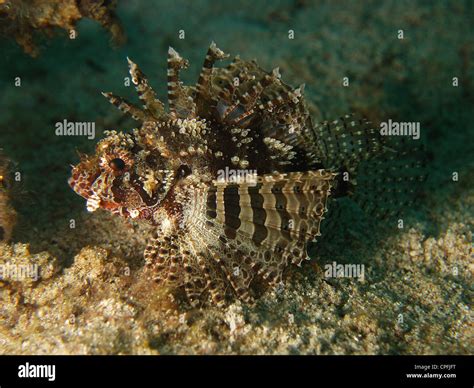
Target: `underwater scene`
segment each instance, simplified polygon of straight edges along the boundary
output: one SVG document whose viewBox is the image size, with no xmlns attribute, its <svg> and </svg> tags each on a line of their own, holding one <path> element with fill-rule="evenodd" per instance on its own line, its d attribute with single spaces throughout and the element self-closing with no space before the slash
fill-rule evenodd
<svg viewBox="0 0 474 388">
<path fill-rule="evenodd" d="M 0 355 L 99 355 L 218 354 L 249 355 L 468 355 L 474 352 L 472 310 L 474 260 L 472 235 L 474 223 L 474 150 L 472 114 L 474 105 L 474 3 L 470 1 L 335 1 L 313 0 L 237 1 L 183 0 L 0 0 Z"/>
</svg>

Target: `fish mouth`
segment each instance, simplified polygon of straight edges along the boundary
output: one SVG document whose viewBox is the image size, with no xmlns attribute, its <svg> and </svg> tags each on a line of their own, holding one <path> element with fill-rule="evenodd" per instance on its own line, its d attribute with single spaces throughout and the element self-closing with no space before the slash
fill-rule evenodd
<svg viewBox="0 0 474 388">
<path fill-rule="evenodd" d="M 68 180 L 68 184 L 75 193 L 86 199 L 92 198 L 95 194 L 93 190 L 92 191 L 92 186 L 95 181 L 100 175 L 100 171 L 95 172 L 91 174 L 80 172 L 80 165 L 73 167 L 71 175 Z"/>
</svg>

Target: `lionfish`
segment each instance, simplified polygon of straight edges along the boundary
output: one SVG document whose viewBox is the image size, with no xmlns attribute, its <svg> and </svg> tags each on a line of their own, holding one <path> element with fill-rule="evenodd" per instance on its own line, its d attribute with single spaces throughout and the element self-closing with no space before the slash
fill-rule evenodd
<svg viewBox="0 0 474 388">
<path fill-rule="evenodd" d="M 294 89 L 282 81 L 278 68 L 268 72 L 260 68 L 255 61 L 246 61 L 237 57 L 225 67 L 215 67 L 216 62 L 229 57 L 212 42 L 208 50 L 197 84 L 185 87 L 178 74 L 190 64 L 171 47 L 168 52 L 168 109 L 157 97 L 144 74 L 128 57 L 130 76 L 144 107 L 139 107 L 111 93 L 102 93 L 116 107 L 140 123 L 140 127 L 129 133 L 106 131 L 106 137 L 97 143 L 95 156 L 81 156 L 81 161 L 73 168 L 69 184 L 75 192 L 87 200 L 87 210 L 92 211 L 101 208 L 128 219 L 143 220 L 154 226 L 154 234 L 149 238 L 144 254 L 146 272 L 150 278 L 183 290 L 193 306 L 207 299 L 220 306 L 232 295 L 247 303 L 253 301 L 258 288 L 264 285 L 264 289 L 280 284 L 288 264 L 299 265 L 308 258 L 306 245 L 320 235 L 320 226 L 328 207 L 328 199 L 350 193 L 351 185 L 342 176 L 355 173 L 359 163 L 381 153 L 384 146 L 378 137 L 378 132 L 367 120 L 348 115 L 333 121 L 313 125 L 303 94 L 304 85 Z"/>
</svg>

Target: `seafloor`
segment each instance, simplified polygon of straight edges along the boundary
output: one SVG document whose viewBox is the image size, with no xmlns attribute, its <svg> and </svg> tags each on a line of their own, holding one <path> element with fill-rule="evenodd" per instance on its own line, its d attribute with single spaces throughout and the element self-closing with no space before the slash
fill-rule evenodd
<svg viewBox="0 0 474 388">
<path fill-rule="evenodd" d="M 474 99 L 474 36 L 472 26 L 473 2 L 377 1 L 360 2 L 304 1 L 121 1 L 117 11 L 129 40 L 121 48 L 111 49 L 108 34 L 96 22 L 81 21 L 78 38 L 71 41 L 63 31 L 50 39 L 40 38 L 39 56 L 33 60 L 11 41 L 0 41 L 0 146 L 22 174 L 21 187 L 14 191 L 14 204 L 20 216 L 11 244 L 0 243 L 0 264 L 38 264 L 42 270 L 40 280 L 0 282 L 0 354 L 212 354 L 465 354 L 474 352 L 472 317 L 472 233 L 474 209 L 474 151 L 472 115 Z M 166 53 L 170 44 L 192 63 L 183 80 L 195 82 L 208 46 L 213 39 L 225 51 L 246 58 L 257 58 L 262 68 L 280 67 L 284 80 L 295 86 L 303 82 L 315 119 L 332 119 L 355 110 L 375 121 L 388 118 L 420 122 L 422 135 L 430 154 L 425 194 L 414 217 L 406 221 L 404 230 L 359 220 L 357 215 L 341 221 L 329 240 L 313 247 L 312 261 L 292 271 L 283 290 L 268 293 L 252 307 L 236 302 L 224 309 L 210 308 L 176 312 L 176 306 L 166 298 L 167 290 L 146 283 L 140 278 L 145 229 L 100 212 L 87 214 L 84 201 L 68 188 L 69 164 L 78 162 L 76 150 L 91 152 L 97 139 L 54 136 L 55 121 L 95 121 L 99 137 L 104 129 L 128 129 L 134 126 L 104 100 L 99 91 L 110 91 L 133 98 L 133 91 L 122 84 L 127 72 L 126 55 L 139 64 L 163 99 L 166 92 Z M 323 265 L 331 262 L 365 264 L 365 282 L 349 279 L 323 279 Z M 345 75 L 350 79 L 350 87 L 341 87 Z M 21 77 L 21 87 L 14 87 L 14 77 Z M 178 30 L 185 30 L 185 39 L 178 39 Z M 294 30 L 294 40 L 287 39 L 289 29 Z M 404 40 L 397 39 L 398 30 L 403 30 Z M 453 86 L 453 77 L 459 77 L 459 86 Z M 453 172 L 458 172 L 459 181 L 452 181 Z M 75 220 L 76 228 L 70 229 L 70 220 Z"/>
</svg>

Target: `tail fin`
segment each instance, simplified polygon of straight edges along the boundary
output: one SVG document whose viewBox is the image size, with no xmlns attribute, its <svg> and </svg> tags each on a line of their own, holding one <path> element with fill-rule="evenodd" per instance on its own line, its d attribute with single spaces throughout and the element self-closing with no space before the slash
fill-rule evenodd
<svg viewBox="0 0 474 388">
<path fill-rule="evenodd" d="M 362 163 L 357 172 L 356 188 L 352 198 L 368 215 L 377 219 L 402 218 L 415 209 L 423 195 L 424 183 L 427 177 L 427 171 L 426 166 L 428 155 L 423 145 L 414 144 L 415 140 L 405 138 L 391 142 L 391 148 L 375 159 Z"/>
<path fill-rule="evenodd" d="M 365 119 L 358 119 L 353 116 L 346 116 L 339 120 L 316 126 L 315 131 L 325 168 L 338 172 L 337 181 L 330 198 L 329 213 L 321 226 L 322 234 L 321 245 L 328 246 L 345 240 L 341 234 L 350 234 L 356 240 L 363 229 L 377 226 L 377 230 L 385 229 L 383 225 L 393 228 L 402 228 L 410 215 L 414 215 L 423 196 L 424 184 L 427 177 L 427 168 L 428 154 L 421 140 L 417 140 L 404 136 L 382 136 L 378 130 Z"/>
<path fill-rule="evenodd" d="M 346 171 L 353 173 L 357 170 L 361 162 L 368 160 L 384 152 L 384 141 L 378 130 L 366 119 L 358 116 L 354 114 L 350 114 L 333 121 L 325 121 L 314 126 L 314 132 L 319 155 L 323 165 L 327 169 L 335 171 Z"/>
</svg>

